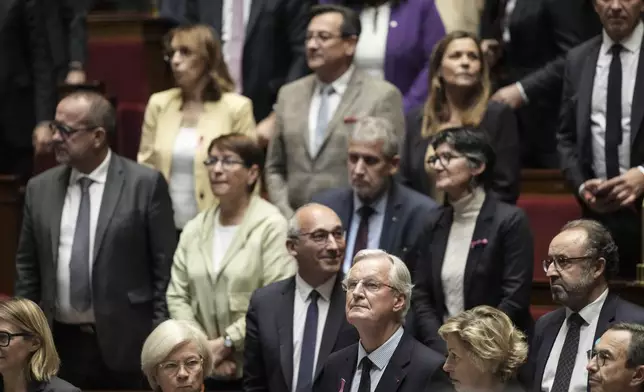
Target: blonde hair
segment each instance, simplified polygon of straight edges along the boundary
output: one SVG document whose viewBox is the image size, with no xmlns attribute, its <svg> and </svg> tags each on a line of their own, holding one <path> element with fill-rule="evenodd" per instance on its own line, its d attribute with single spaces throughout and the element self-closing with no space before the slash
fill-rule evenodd
<svg viewBox="0 0 644 392">
<path fill-rule="evenodd" d="M 200 328 L 190 321 L 169 319 L 163 322 L 156 327 L 147 338 L 143 346 L 141 354 L 141 367 L 152 389 L 156 391 L 159 387 L 157 379 L 157 367 L 161 363 L 177 348 L 185 344 L 194 343 L 197 347 L 199 355 L 203 358 L 203 372 L 204 376 L 210 375 L 213 369 L 213 359 L 210 351 L 207 345 L 208 340 L 206 335 Z"/>
<path fill-rule="evenodd" d="M 443 123 L 449 121 L 450 115 L 444 83 L 441 73 L 442 62 L 448 47 L 454 40 L 467 38 L 472 40 L 476 43 L 481 64 L 481 74 L 478 83 L 475 87 L 474 95 L 469 108 L 462 116 L 463 126 L 478 126 L 485 115 L 491 91 L 491 87 L 489 66 L 485 60 L 480 41 L 475 35 L 464 31 L 455 31 L 448 34 L 436 44 L 430 58 L 429 67 L 429 96 L 424 106 L 421 134 L 424 138 L 428 138 L 439 132 Z"/>
<path fill-rule="evenodd" d="M 214 29 L 207 25 L 203 24 L 194 24 L 196 25 L 180 26 L 175 28 L 170 31 L 165 38 L 165 43 L 166 51 L 170 50 L 171 41 L 176 38 L 181 44 L 187 46 L 193 51 L 203 60 L 206 65 L 206 71 L 210 79 L 210 83 L 204 92 L 204 99 L 218 101 L 223 93 L 235 91 L 235 85 L 227 66 L 223 58 L 221 43 Z"/>
<path fill-rule="evenodd" d="M 509 317 L 501 311 L 485 304 L 466 311 L 448 319 L 440 328 L 438 332 L 443 340 L 447 340 L 448 335 L 455 334 L 466 347 L 468 352 L 468 356 L 480 371 L 493 374 L 503 382 L 506 382 L 514 376 L 519 368 L 526 361 L 528 349 L 525 335 L 515 327 Z"/>
<path fill-rule="evenodd" d="M 39 382 L 48 381 L 53 377 L 57 375 L 60 365 L 60 360 L 55 347 L 51 331 L 49 327 L 47 319 L 40 307 L 29 299 L 21 298 L 12 298 L 10 299 L 0 300 L 0 320 L 4 321 L 14 326 L 21 331 L 32 335 L 26 339 L 37 339 L 39 344 L 37 349 L 34 351 L 29 359 L 27 376 L 29 381 L 33 380 Z"/>
</svg>

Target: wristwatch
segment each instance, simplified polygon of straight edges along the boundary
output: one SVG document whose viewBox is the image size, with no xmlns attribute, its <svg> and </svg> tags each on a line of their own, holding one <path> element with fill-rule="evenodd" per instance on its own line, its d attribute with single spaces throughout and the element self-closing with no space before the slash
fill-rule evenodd
<svg viewBox="0 0 644 392">
<path fill-rule="evenodd" d="M 231 349 L 234 348 L 233 341 L 230 336 L 226 335 L 224 338 L 224 347 Z"/>
</svg>

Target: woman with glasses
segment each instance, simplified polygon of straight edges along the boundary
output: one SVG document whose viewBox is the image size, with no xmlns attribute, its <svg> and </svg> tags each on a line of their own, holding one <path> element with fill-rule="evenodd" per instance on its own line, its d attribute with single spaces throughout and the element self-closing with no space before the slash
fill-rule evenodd
<svg viewBox="0 0 644 392">
<path fill-rule="evenodd" d="M 487 135 L 498 157 L 498 163 L 493 172 L 491 182 L 491 190 L 503 201 L 514 204 L 519 196 L 520 162 L 518 128 L 515 116 L 511 108 L 503 104 L 489 100 L 491 86 L 488 66 L 486 62 L 478 39 L 475 35 L 461 31 L 456 31 L 449 34 L 436 44 L 429 62 L 429 96 L 424 104 L 416 108 L 407 115 L 405 141 L 402 149 L 400 167 L 401 182 L 408 186 L 439 201 L 443 201 L 444 195 L 435 189 L 435 177 L 426 175 L 431 172 L 431 165 L 427 165 L 427 157 L 434 154 L 430 145 L 431 138 L 444 129 L 463 126 L 476 128 Z"/>
<path fill-rule="evenodd" d="M 208 341 L 206 336 L 199 328 L 189 321 L 179 320 L 166 320 L 155 328 L 146 340 L 143 346 L 141 356 L 141 368 L 154 392 L 198 392 L 203 391 L 205 377 L 210 374 L 213 366 L 213 358 L 208 346 Z"/>
<path fill-rule="evenodd" d="M 523 390 L 516 379 L 518 370 L 527 360 L 528 346 L 525 335 L 515 327 L 507 315 L 501 311 L 490 306 L 482 305 L 461 313 L 448 319 L 440 328 L 438 332 L 441 338 L 446 342 L 448 355 L 442 369 L 449 375 L 456 392 L 517 392 Z"/>
<path fill-rule="evenodd" d="M 455 128 L 445 130 L 435 136 L 430 144 L 435 153 L 427 158 L 435 173 L 436 188 L 446 194 L 446 203 L 430 219 L 415 249 L 417 257 L 416 281 L 412 300 L 419 339 L 428 345 L 440 351 L 445 351 L 444 345 L 438 336 L 438 328 L 448 318 L 479 305 L 493 306 L 506 313 L 523 332 L 532 330 L 533 321 L 529 311 L 533 272 L 533 240 L 528 220 L 524 212 L 515 206 L 500 201 L 488 190 L 494 173 L 495 155 L 484 133 L 470 128 Z"/>
<path fill-rule="evenodd" d="M 13 298 L 0 301 L 0 392 L 81 392 L 78 388 L 56 377 L 60 366 L 60 362 L 46 318 L 41 309 L 33 302 L 27 299 Z"/>
<path fill-rule="evenodd" d="M 261 169 L 264 161 L 262 149 L 253 138 L 242 134 L 234 133 L 221 136 L 211 142 L 208 149 L 208 156 L 203 163 L 208 173 L 212 192 L 220 202 L 203 211 L 187 224 L 180 238 L 174 258 L 167 294 L 168 309 L 172 318 L 196 322 L 207 334 L 210 349 L 214 356 L 215 372 L 219 377 L 237 380 L 227 387 L 233 388 L 239 385 L 242 368 L 246 313 L 251 295 L 254 290 L 268 284 L 294 275 L 296 266 L 285 245 L 287 237 L 287 222 L 277 208 L 253 193 L 253 189 L 261 174 Z"/>
<path fill-rule="evenodd" d="M 220 42 L 213 30 L 204 24 L 174 28 L 167 37 L 165 57 L 171 67 L 177 87 L 154 94 L 150 97 L 145 112 L 138 157 L 138 162 L 159 170 L 168 182 L 173 204 L 175 225 L 179 233 L 188 222 L 200 212 L 212 206 L 216 199 L 209 187 L 207 170 L 202 164 L 207 155 L 208 142 L 217 136 L 234 132 L 256 135 L 251 100 L 237 93 L 223 58 Z"/>
</svg>

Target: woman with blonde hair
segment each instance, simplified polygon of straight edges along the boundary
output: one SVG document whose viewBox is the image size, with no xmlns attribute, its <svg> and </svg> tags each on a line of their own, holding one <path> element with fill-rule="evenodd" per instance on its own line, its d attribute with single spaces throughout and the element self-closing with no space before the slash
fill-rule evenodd
<svg viewBox="0 0 644 392">
<path fill-rule="evenodd" d="M 221 44 L 213 29 L 205 25 L 177 26 L 166 37 L 166 60 L 170 64 L 177 87 L 151 95 L 146 108 L 137 162 L 158 169 L 168 181 L 173 204 L 175 225 L 179 233 L 186 224 L 200 212 L 217 202 L 210 188 L 207 171 L 202 163 L 207 157 L 208 142 L 219 136 L 231 133 L 240 133 L 255 136 L 255 122 L 251 100 L 235 92 L 235 87 L 223 58 Z"/>
<path fill-rule="evenodd" d="M 81 392 L 78 388 L 56 377 L 60 366 L 60 362 L 46 318 L 41 309 L 33 302 L 27 299 L 17 298 L 0 300 L 0 392 Z"/>
<path fill-rule="evenodd" d="M 522 391 L 515 379 L 519 367 L 526 361 L 528 349 L 525 335 L 515 327 L 509 317 L 501 311 L 486 305 L 482 305 L 463 312 L 449 319 L 439 328 L 439 334 L 447 343 L 448 355 L 443 368 L 448 374 L 457 392 L 481 392 Z"/>
<path fill-rule="evenodd" d="M 442 195 L 436 193 L 431 165 L 427 165 L 426 159 L 434 153 L 429 143 L 433 136 L 445 129 L 457 127 L 474 127 L 486 133 L 498 158 L 498 164 L 495 169 L 491 188 L 502 201 L 514 204 L 518 198 L 520 169 L 518 128 L 516 118 L 511 108 L 507 105 L 489 100 L 491 87 L 488 66 L 484 58 L 479 39 L 473 34 L 461 31 L 456 31 L 449 34 L 436 44 L 430 59 L 429 68 L 429 97 L 422 107 L 417 108 L 408 114 L 406 122 L 407 128 L 401 159 L 400 168 L 401 179 L 404 184 L 422 193 L 427 194 L 441 201 Z"/>
</svg>

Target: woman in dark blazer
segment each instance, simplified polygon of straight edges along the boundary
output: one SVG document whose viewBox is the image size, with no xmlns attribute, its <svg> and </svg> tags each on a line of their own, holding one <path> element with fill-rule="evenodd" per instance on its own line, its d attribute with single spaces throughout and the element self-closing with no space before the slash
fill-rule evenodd
<svg viewBox="0 0 644 392">
<path fill-rule="evenodd" d="M 400 178 L 402 183 L 418 191 L 441 201 L 442 197 L 435 192 L 432 177 L 427 175 L 425 159 L 429 152 L 430 137 L 444 129 L 457 126 L 476 127 L 486 133 L 498 158 L 490 188 L 502 201 L 514 204 L 519 197 L 520 163 L 519 138 L 516 118 L 511 108 L 504 104 L 488 100 L 491 90 L 488 67 L 478 40 L 473 34 L 458 31 L 449 34 L 436 45 L 429 64 L 429 74 L 433 76 L 429 82 L 431 91 L 428 100 L 422 107 L 418 107 L 407 115 L 406 122 L 407 126 L 400 164 Z"/>
<path fill-rule="evenodd" d="M 33 302 L 27 299 L 14 298 L 10 299 L 0 300 L 0 359 L 0 392 L 80 392 L 80 390 L 67 382 L 56 377 L 59 368 L 60 362 L 46 318 L 40 308 Z"/>
<path fill-rule="evenodd" d="M 416 330 L 419 340 L 431 347 L 440 351 L 446 350 L 444 344 L 438 336 L 438 329 L 447 318 L 480 305 L 489 305 L 505 312 L 520 330 L 530 333 L 533 322 L 529 311 L 533 269 L 533 240 L 528 220 L 524 212 L 517 207 L 500 201 L 488 191 L 487 185 L 493 176 L 495 155 L 484 133 L 468 128 L 452 128 L 437 134 L 431 142 L 434 153 L 427 158 L 436 173 L 436 188 L 446 193 L 446 202 L 429 221 L 421 238 L 414 250 L 417 258 L 412 304 L 414 309 Z"/>
<path fill-rule="evenodd" d="M 374 75 L 380 76 L 396 86 L 403 95 L 403 108 L 406 113 L 424 102 L 428 94 L 428 62 L 430 54 L 438 41 L 445 36 L 445 27 L 433 0 L 320 0 L 319 4 L 338 4 L 350 7 L 359 11 L 362 24 L 362 30 L 354 59 L 356 66 Z"/>
</svg>

